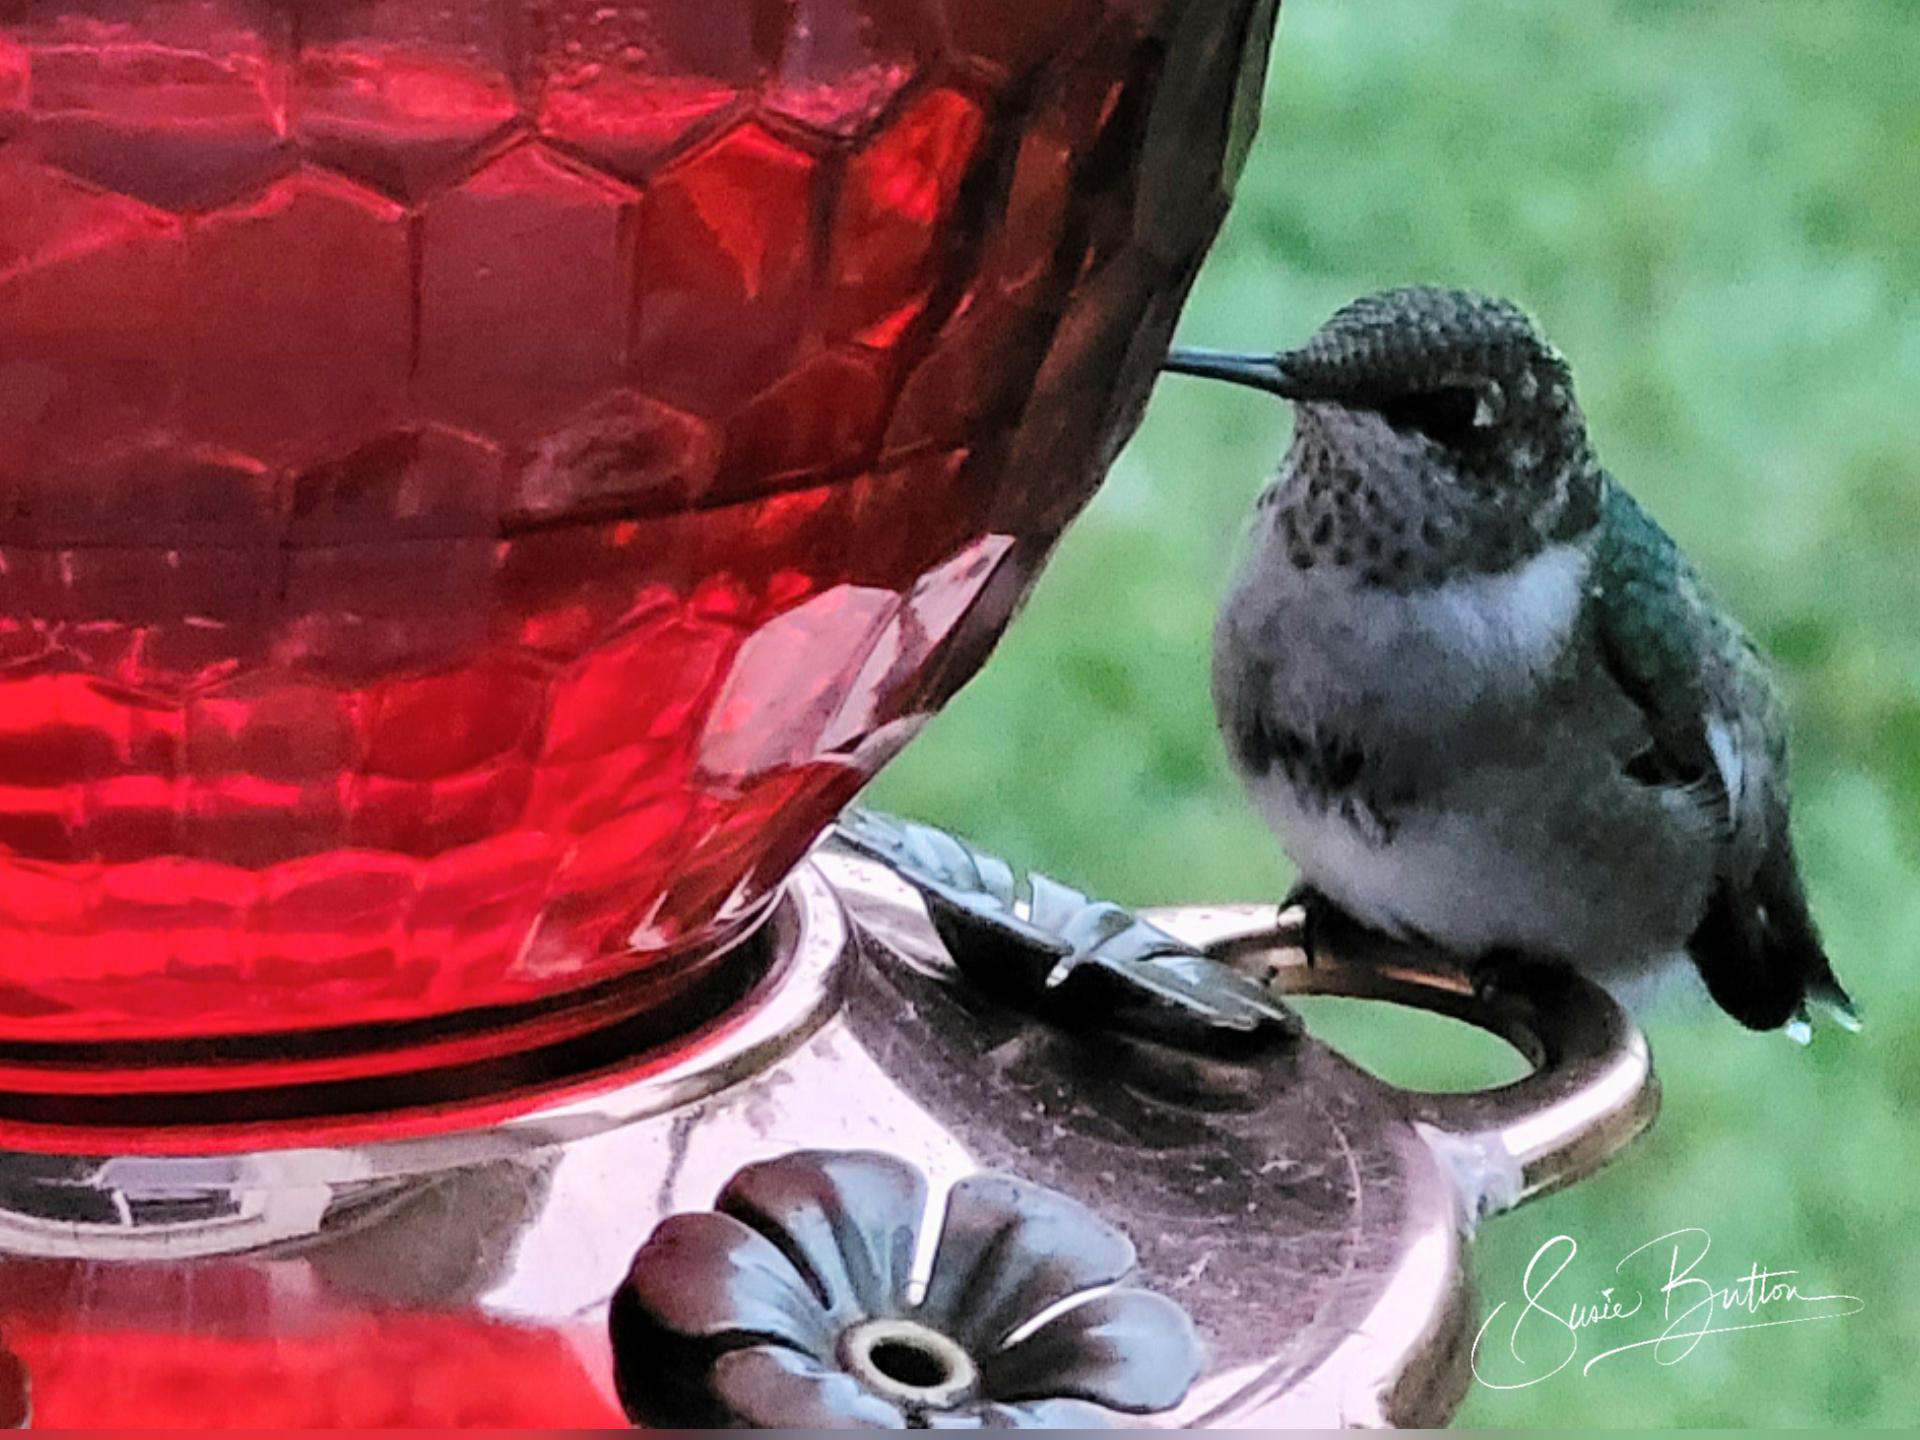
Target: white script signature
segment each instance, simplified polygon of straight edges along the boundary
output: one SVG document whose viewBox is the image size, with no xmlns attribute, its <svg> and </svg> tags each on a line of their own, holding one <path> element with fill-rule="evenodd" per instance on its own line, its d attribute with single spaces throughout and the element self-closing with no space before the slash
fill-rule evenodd
<svg viewBox="0 0 1920 1440">
<path fill-rule="evenodd" d="M 1606 1345 L 1581 1363 L 1582 1376 L 1612 1357 L 1646 1349 L 1657 1363 L 1671 1366 L 1687 1358 L 1707 1336 L 1837 1319 L 1860 1312 L 1865 1303 L 1854 1295 L 1807 1292 L 1812 1286 L 1794 1269 L 1772 1269 L 1754 1262 L 1744 1274 L 1724 1284 L 1699 1274 L 1712 1246 L 1707 1230 L 1690 1226 L 1662 1234 L 1626 1253 L 1613 1268 L 1615 1283 L 1577 1298 L 1571 1281 L 1550 1299 L 1548 1295 L 1579 1254 L 1575 1239 L 1558 1234 L 1539 1247 L 1523 1272 L 1520 1301 L 1495 1304 L 1476 1335 L 1470 1359 L 1478 1383 L 1499 1390 L 1523 1389 L 1544 1382 L 1579 1361 L 1588 1331 Z"/>
</svg>

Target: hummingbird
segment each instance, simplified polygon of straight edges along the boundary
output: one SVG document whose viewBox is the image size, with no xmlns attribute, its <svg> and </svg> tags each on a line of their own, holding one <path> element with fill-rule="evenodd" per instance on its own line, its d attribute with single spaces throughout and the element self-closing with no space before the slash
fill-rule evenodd
<svg viewBox="0 0 1920 1440">
<path fill-rule="evenodd" d="M 1256 504 L 1249 545 L 1213 632 L 1212 696 L 1231 763 L 1297 868 L 1309 916 L 1331 909 L 1379 933 L 1436 949 L 1485 976 L 1496 962 L 1517 957 L 1574 967 L 1624 997 L 1690 962 L 1716 1004 L 1744 1026 L 1809 1038 L 1809 1000 L 1852 1029 L 1859 1023 L 1812 920 L 1790 833 L 1785 716 L 1767 661 L 1716 600 L 1672 539 L 1597 460 L 1565 360 L 1515 304 L 1467 291 L 1417 286 L 1368 295 L 1341 308 L 1299 348 L 1267 357 L 1175 349 L 1165 369 L 1250 386 L 1291 401 L 1296 423 L 1283 464 Z"/>
</svg>

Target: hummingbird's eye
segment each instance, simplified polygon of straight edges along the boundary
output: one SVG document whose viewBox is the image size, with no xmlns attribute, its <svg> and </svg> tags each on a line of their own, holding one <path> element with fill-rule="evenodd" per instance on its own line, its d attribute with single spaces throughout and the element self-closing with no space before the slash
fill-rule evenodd
<svg viewBox="0 0 1920 1440">
<path fill-rule="evenodd" d="M 1380 414 L 1396 429 L 1420 433 L 1444 446 L 1454 447 L 1468 442 L 1491 427 L 1494 420 L 1493 408 L 1484 394 L 1473 387 L 1458 384 L 1395 396 L 1380 406 Z"/>
</svg>

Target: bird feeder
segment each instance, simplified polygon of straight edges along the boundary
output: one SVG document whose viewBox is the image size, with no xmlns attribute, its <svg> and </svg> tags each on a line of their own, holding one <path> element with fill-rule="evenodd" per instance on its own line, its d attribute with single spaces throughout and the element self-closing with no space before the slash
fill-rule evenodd
<svg viewBox="0 0 1920 1440">
<path fill-rule="evenodd" d="M 1494 998 L 1387 963 L 1304 966 L 1275 907 L 1128 913 L 1010 868 L 930 829 L 842 808 L 976 670 L 1136 421 L 1253 132 L 1275 0 L 351 0 L 25 0 L 0 14 L 0 1417 L 58 1426 L 1337 1423 L 1444 1419 L 1463 1389 L 1462 1221 L 1590 1171 L 1651 1113 L 1645 1047 L 1603 995 L 1567 978 L 1537 975 Z M 1268 982 L 1396 996 L 1486 1022 L 1532 1050 L 1531 1078 L 1483 1096 L 1413 1096 L 1385 1087 L 1303 1034 Z"/>
</svg>

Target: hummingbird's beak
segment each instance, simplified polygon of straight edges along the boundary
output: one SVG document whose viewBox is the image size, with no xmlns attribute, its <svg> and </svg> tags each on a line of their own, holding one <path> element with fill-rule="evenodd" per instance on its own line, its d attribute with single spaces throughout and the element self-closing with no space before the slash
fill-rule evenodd
<svg viewBox="0 0 1920 1440">
<path fill-rule="evenodd" d="M 1256 389 L 1290 400 L 1306 398 L 1303 388 L 1287 372 L 1284 366 L 1285 355 L 1247 355 L 1200 349 L 1180 348 L 1170 352 L 1161 369 L 1167 372 L 1223 381 Z"/>
</svg>

